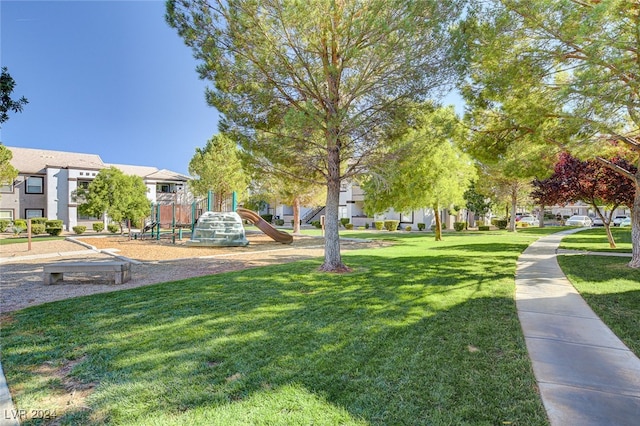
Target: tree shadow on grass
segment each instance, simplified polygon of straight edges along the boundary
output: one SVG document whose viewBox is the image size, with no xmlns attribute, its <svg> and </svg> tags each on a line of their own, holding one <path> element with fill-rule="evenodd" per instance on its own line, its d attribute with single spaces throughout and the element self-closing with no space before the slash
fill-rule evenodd
<svg viewBox="0 0 640 426">
<path fill-rule="evenodd" d="M 546 419 L 537 396 L 512 297 L 513 264 L 494 258 L 479 260 L 480 266 L 461 256 L 402 257 L 348 256 L 354 273 L 339 275 L 316 273 L 319 261 L 309 261 L 167 283 L 131 290 L 70 300 L 19 312 L 5 332 L 3 360 L 10 382 L 27 381 L 35 365 L 83 358 L 70 373 L 78 383 L 99 383 L 87 401 L 92 410 L 69 412 L 60 422 L 99 424 L 107 420 L 115 424 L 142 424 L 164 418 L 167 423 L 259 423 L 271 418 L 274 423 L 307 423 L 440 424 L 520 422 L 524 424 L 546 424 Z"/>
</svg>

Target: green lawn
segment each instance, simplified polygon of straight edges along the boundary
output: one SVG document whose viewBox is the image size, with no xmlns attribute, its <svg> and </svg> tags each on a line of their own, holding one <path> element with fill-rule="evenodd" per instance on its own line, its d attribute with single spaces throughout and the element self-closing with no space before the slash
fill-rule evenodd
<svg viewBox="0 0 640 426">
<path fill-rule="evenodd" d="M 21 243 L 28 243 L 28 237 L 7 237 L 5 238 L 0 238 L 0 245 L 5 245 Z M 32 236 L 32 242 L 46 241 L 55 240 L 62 240 L 66 237 L 62 236 Z"/>
<path fill-rule="evenodd" d="M 502 231 L 447 233 L 443 242 L 434 242 L 432 233 L 343 233 L 348 237 L 382 237 L 394 241 L 394 247 L 353 251 L 343 254 L 353 273 L 338 275 L 318 273 L 319 260 L 259 268 L 62 301 L 19 311 L 2 319 L 2 363 L 18 409 L 54 409 L 61 424 L 181 425 L 310 424 L 547 425 L 546 414 L 539 398 L 514 304 L 514 278 L 516 257 L 539 235 L 553 230 L 528 229 L 515 234 Z"/>
<path fill-rule="evenodd" d="M 610 249 L 605 230 L 604 228 L 589 228 L 563 238 L 560 247 L 562 249 L 576 250 L 599 251 L 622 252 L 631 252 L 631 228 L 624 228 L 612 227 L 611 231 L 617 246 L 617 249 Z"/>
<path fill-rule="evenodd" d="M 558 256 L 558 262 L 569 279 L 592 309 L 636 355 L 640 356 L 640 318 L 637 311 L 640 306 L 640 270 L 627 267 L 630 258 L 592 255 L 585 256 Z M 591 251 L 609 251 L 605 233 L 603 229 L 592 229 L 564 237 L 562 247 Z M 613 228 L 615 239 L 618 243 L 619 251 L 631 252 L 631 234 L 629 228 Z"/>
<path fill-rule="evenodd" d="M 566 275 L 592 309 L 636 355 L 640 356 L 640 320 L 638 309 L 640 305 L 640 270 L 627 267 L 630 258 L 598 256 L 559 256 L 558 261 Z"/>
</svg>

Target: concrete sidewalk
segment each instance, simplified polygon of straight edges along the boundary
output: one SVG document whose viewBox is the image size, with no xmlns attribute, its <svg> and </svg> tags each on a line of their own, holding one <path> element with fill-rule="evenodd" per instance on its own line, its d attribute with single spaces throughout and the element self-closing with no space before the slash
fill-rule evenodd
<svg viewBox="0 0 640 426">
<path fill-rule="evenodd" d="M 566 235 L 581 230 L 574 229 L 544 237 L 530 245 L 518 259 L 516 274 L 516 304 L 527 347 L 542 398 L 552 426 L 569 425 L 625 425 L 634 426 L 640 424 L 640 361 L 613 333 L 590 308 L 562 272 L 557 262 L 556 251 L 562 238 Z"/>
</svg>

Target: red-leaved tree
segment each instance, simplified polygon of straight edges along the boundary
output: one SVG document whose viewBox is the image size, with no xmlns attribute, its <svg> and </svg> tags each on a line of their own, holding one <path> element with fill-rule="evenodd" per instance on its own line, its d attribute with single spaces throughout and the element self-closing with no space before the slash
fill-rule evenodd
<svg viewBox="0 0 640 426">
<path fill-rule="evenodd" d="M 632 208 L 635 194 L 635 186 L 633 181 L 596 160 L 581 161 L 567 153 L 563 153 L 556 164 L 553 175 L 547 179 L 541 181 L 537 180 L 533 182 L 534 190 L 531 197 L 540 205 L 566 204 L 570 202 L 582 201 L 590 205 L 602 220 L 604 224 L 608 240 L 611 248 L 616 247 L 610 228 L 614 211 L 622 205 Z M 611 164 L 636 172 L 636 166 L 620 157 L 609 160 Z"/>
</svg>

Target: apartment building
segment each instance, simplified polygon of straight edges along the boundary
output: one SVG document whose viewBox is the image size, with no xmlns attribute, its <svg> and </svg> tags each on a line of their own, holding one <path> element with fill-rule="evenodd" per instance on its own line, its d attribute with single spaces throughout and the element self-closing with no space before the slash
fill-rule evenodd
<svg viewBox="0 0 640 426">
<path fill-rule="evenodd" d="M 150 203 L 189 202 L 193 199 L 188 190 L 189 177 L 173 171 L 144 166 L 104 163 L 99 155 L 81 153 L 14 147 L 7 147 L 13 154 L 11 163 L 20 173 L 13 182 L 4 182 L 0 187 L 0 219 L 27 219 L 35 217 L 43 217 L 62 220 L 66 231 L 77 225 L 106 219 L 82 216 L 78 211 L 78 204 L 72 200 L 72 193 L 79 187 L 88 186 L 100 170 L 114 166 L 126 174 L 140 176 L 148 189 L 147 195 Z"/>
</svg>

